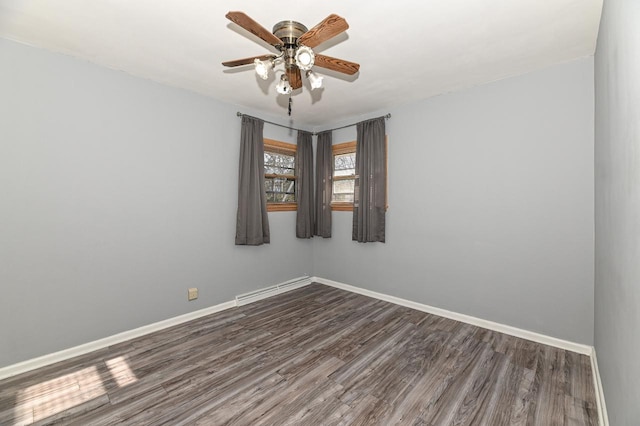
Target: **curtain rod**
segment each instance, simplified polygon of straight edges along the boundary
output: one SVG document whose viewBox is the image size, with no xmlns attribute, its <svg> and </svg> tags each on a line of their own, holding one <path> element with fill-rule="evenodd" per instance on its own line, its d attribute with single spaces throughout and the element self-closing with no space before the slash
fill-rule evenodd
<svg viewBox="0 0 640 426">
<path fill-rule="evenodd" d="M 237 112 L 237 116 L 240 117 L 244 116 L 260 120 L 266 123 L 292 130 L 302 131 L 306 131 L 307 130 L 295 128 L 266 120 L 256 117 L 246 114 L 239 112 Z"/>
<path fill-rule="evenodd" d="M 355 126 L 359 123 L 352 123 L 354 124 L 350 124 L 335 128 L 331 129 L 324 130 L 320 132 L 319 133 L 327 132 L 337 130 L 346 128 L 354 126 Z M 385 115 L 380 117 L 376 117 L 379 118 L 391 119 L 391 115 L 392 114 L 388 113 Z M 367 120 L 362 120 L 364 121 L 368 121 L 373 119 L 369 119 Z M 312 134 L 317 135 L 318 133 L 314 133 Z M 377 119 L 376 118 L 372 118 L 375 119 Z"/>
<path fill-rule="evenodd" d="M 236 112 L 238 117 L 246 116 L 252 118 L 258 119 L 270 124 L 292 130 L 303 131 L 307 131 L 305 130 L 292 127 L 269 121 L 256 117 L 246 114 L 240 112 Z M 352 124 L 346 125 L 339 127 L 331 129 L 324 130 L 320 133 L 337 130 L 346 128 L 354 126 L 358 124 L 357 122 Z M 391 114 L 387 113 L 386 115 L 382 116 L 386 119 L 391 118 Z M 318 133 L 312 131 L 312 135 L 316 136 Z M 368 120 L 363 120 L 366 121 Z"/>
</svg>

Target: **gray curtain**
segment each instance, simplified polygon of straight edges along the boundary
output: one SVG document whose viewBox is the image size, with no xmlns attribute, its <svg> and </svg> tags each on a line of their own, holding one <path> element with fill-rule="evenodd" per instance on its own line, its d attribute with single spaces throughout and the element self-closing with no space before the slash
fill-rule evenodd
<svg viewBox="0 0 640 426">
<path fill-rule="evenodd" d="M 319 133 L 317 138 L 316 165 L 315 219 L 314 234 L 325 238 L 331 238 L 331 212 L 332 180 L 333 169 L 332 140 L 332 131 Z"/>
<path fill-rule="evenodd" d="M 270 242 L 270 236 L 267 211 L 264 175 L 264 160 L 263 121 L 252 117 L 242 116 L 240 151 L 238 200 L 235 245 L 260 245 Z"/>
<path fill-rule="evenodd" d="M 296 223 L 296 238 L 313 238 L 314 208 L 313 185 L 313 157 L 312 136 L 310 132 L 302 131 L 298 130 L 297 139 L 296 170 L 296 184 L 297 214 Z"/>
<path fill-rule="evenodd" d="M 356 172 L 354 199 L 352 240 L 360 242 L 385 242 L 386 179 L 385 118 L 381 117 L 376 119 L 365 121 L 357 124 Z"/>
</svg>

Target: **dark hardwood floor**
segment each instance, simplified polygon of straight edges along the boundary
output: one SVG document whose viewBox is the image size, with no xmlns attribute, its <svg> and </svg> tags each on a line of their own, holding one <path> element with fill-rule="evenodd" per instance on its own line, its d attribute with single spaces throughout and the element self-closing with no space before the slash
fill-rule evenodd
<svg viewBox="0 0 640 426">
<path fill-rule="evenodd" d="M 288 424 L 311 425 L 597 425 L 597 412 L 589 357 L 417 311 L 318 284 L 313 284 L 260 302 L 224 311 L 50 366 L 0 381 L 0 424 L 155 425 L 283 425 Z"/>
</svg>

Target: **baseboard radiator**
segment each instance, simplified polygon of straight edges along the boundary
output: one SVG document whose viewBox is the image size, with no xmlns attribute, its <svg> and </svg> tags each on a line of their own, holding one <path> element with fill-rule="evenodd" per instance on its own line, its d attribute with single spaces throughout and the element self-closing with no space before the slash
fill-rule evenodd
<svg viewBox="0 0 640 426">
<path fill-rule="evenodd" d="M 242 306 L 251 303 L 279 294 L 305 286 L 311 283 L 311 278 L 308 276 L 303 276 L 282 283 L 243 294 L 235 296 L 236 306 Z"/>
</svg>

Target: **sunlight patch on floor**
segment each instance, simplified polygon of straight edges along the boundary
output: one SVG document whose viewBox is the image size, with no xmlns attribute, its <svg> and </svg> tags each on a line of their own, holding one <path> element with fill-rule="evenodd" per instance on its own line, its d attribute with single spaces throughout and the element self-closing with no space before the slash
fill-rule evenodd
<svg viewBox="0 0 640 426">
<path fill-rule="evenodd" d="M 106 360 L 106 364 L 113 378 L 116 382 L 119 387 L 123 387 L 129 384 L 136 382 L 138 379 L 134 372 L 131 369 L 125 358 L 122 356 L 110 360 Z"/>
<path fill-rule="evenodd" d="M 81 404 L 95 398 L 107 394 L 96 365 L 84 369 L 30 386 L 20 391 L 16 398 L 16 411 L 14 417 L 18 418 L 33 409 L 33 420 L 37 421 L 51 416 Z"/>
</svg>

